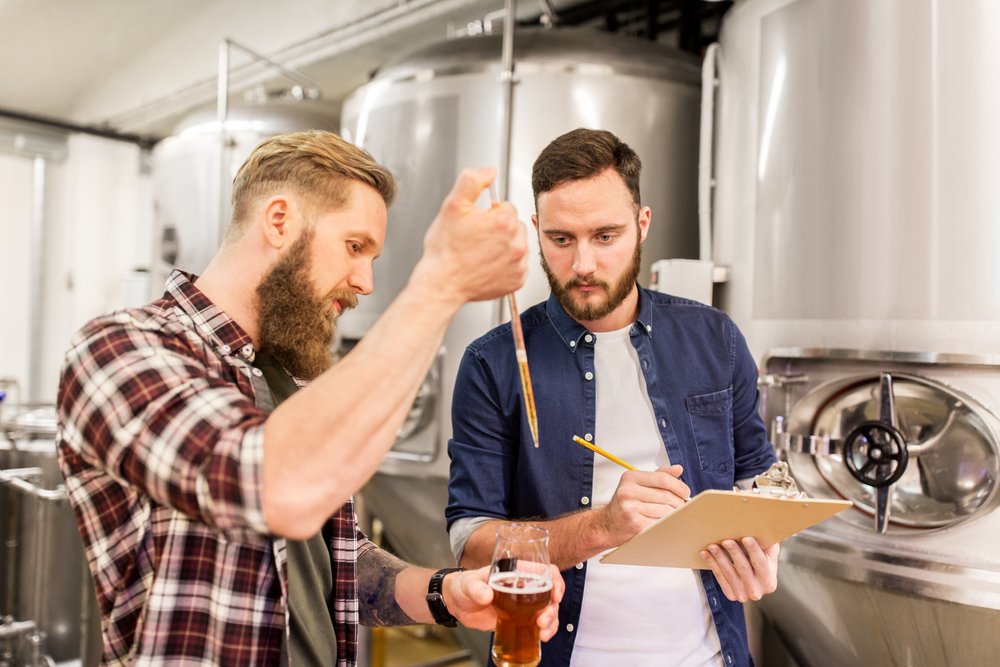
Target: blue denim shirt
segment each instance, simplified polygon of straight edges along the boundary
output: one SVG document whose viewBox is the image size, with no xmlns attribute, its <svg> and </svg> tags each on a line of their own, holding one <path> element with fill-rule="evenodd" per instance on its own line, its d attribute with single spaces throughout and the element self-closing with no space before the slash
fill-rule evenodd
<svg viewBox="0 0 1000 667">
<path fill-rule="evenodd" d="M 496 328 L 469 345 L 460 366 L 453 399 L 453 437 L 449 442 L 451 470 L 446 516 L 449 528 L 458 519 L 475 517 L 548 519 L 588 508 L 592 491 L 594 453 L 574 443 L 571 436 L 595 433 L 594 337 L 582 325 L 569 318 L 554 296 L 521 314 L 537 409 L 540 447 L 534 448 L 522 401 L 518 370 L 509 323 Z M 767 469 L 775 459 L 758 408 L 757 369 L 741 333 L 726 314 L 702 304 L 640 288 L 639 312 L 631 333 L 669 462 L 683 465 L 683 478 L 694 495 L 706 489 L 731 489 L 736 479 L 747 479 Z M 701 575 L 727 666 L 751 665 L 741 604 L 727 600 L 710 570 L 702 570 Z M 578 626 L 586 571 L 586 565 L 563 571 L 567 589 L 560 607 L 560 631 L 543 648 L 541 666 L 569 666 L 575 635 L 567 626 Z M 630 614 L 648 613 L 655 610 L 625 610 L 621 622 Z"/>
</svg>

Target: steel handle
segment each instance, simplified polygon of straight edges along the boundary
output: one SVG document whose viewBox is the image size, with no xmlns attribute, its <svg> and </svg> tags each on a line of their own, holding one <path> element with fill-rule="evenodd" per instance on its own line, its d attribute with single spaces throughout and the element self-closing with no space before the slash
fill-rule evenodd
<svg viewBox="0 0 1000 667">
<path fill-rule="evenodd" d="M 0 470 L 0 485 L 6 484 L 11 486 L 14 490 L 47 502 L 62 502 L 67 500 L 68 496 L 65 486 L 61 485 L 54 489 L 46 489 L 29 481 L 28 478 L 41 476 L 42 472 L 40 468 L 21 468 Z"/>
</svg>

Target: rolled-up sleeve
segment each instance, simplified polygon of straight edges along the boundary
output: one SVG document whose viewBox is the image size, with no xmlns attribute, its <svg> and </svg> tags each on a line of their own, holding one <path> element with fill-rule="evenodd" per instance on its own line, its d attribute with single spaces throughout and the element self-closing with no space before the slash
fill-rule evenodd
<svg viewBox="0 0 1000 667">
<path fill-rule="evenodd" d="M 102 470 L 122 486 L 134 486 L 155 501 L 221 531 L 267 533 L 262 506 L 263 425 L 266 417 L 233 381 L 205 360 L 210 351 L 192 337 L 143 326 L 121 315 L 117 320 L 83 330 L 68 352 L 59 385 L 58 406 L 61 429 L 60 445 L 77 455 L 73 460 Z"/>
</svg>

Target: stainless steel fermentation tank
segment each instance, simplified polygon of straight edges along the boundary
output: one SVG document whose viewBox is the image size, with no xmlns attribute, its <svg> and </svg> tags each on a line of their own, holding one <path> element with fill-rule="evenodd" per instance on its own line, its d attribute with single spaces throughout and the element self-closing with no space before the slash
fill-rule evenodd
<svg viewBox="0 0 1000 667">
<path fill-rule="evenodd" d="M 160 297 L 167 276 L 174 267 L 197 274 L 204 270 L 220 245 L 229 217 L 232 180 L 245 159 L 260 142 L 276 134 L 311 129 L 337 130 L 337 114 L 315 103 L 275 101 L 267 104 L 235 106 L 228 110 L 224 138 L 220 136 L 219 123 L 214 109 L 205 109 L 192 113 L 180 122 L 169 137 L 157 143 L 152 152 L 152 173 L 154 208 L 154 249 L 151 276 L 151 297 Z"/>
<path fill-rule="evenodd" d="M 87 624 L 96 615 L 96 602 L 89 576 L 86 572 L 82 545 L 56 460 L 55 445 L 56 424 L 54 407 L 48 405 L 0 406 L 0 569 L 0 665 L 45 665 L 49 658 L 61 664 L 80 664 Z"/>
<path fill-rule="evenodd" d="M 644 250 L 644 277 L 651 258 L 697 256 L 696 188 L 700 78 L 697 59 L 652 42 L 579 29 L 525 30 L 515 33 L 513 46 L 514 80 L 510 109 L 505 109 L 501 62 L 501 35 L 486 35 L 438 43 L 387 65 L 346 100 L 342 112 L 342 135 L 367 149 L 399 178 L 399 196 L 391 211 L 386 246 L 375 268 L 375 292 L 339 320 L 339 330 L 346 343 L 360 338 L 402 288 L 422 252 L 422 237 L 461 168 L 502 164 L 503 120 L 510 120 L 509 173 L 498 176 L 508 184 L 508 196 L 527 224 L 534 209 L 530 180 L 532 162 L 545 145 L 560 134 L 580 126 L 611 130 L 638 151 L 643 162 L 641 196 L 653 210 L 652 225 Z M 496 303 L 477 303 L 464 306 L 449 327 L 439 356 L 394 447 L 364 493 L 367 508 L 382 519 L 389 539 L 409 559 L 432 566 L 451 562 L 443 515 L 449 462 L 446 454 L 455 373 L 467 343 L 509 317 Z M 537 261 L 532 261 L 528 283 L 517 295 L 522 310 L 548 297 L 548 285 Z M 533 256 L 538 255 L 534 229 L 528 229 Z M 481 641 L 472 651 L 484 658 Z"/>
<path fill-rule="evenodd" d="M 713 262 L 729 268 L 729 282 L 716 287 L 717 302 L 737 320 L 762 367 L 763 412 L 774 442 L 802 488 L 814 496 L 852 499 L 856 507 L 784 543 L 778 591 L 762 601 L 760 608 L 788 652 L 782 659 L 801 665 L 995 665 L 1000 643 L 1000 517 L 997 488 L 1000 471 L 1000 227 L 997 223 L 996 185 L 1000 177 L 1000 94 L 995 84 L 1000 47 L 992 35 L 1000 24 L 1000 5 L 989 2 L 826 0 L 743 0 L 728 12 L 706 72 L 718 81 L 714 119 Z M 785 664 L 770 656 L 765 665 Z"/>
</svg>

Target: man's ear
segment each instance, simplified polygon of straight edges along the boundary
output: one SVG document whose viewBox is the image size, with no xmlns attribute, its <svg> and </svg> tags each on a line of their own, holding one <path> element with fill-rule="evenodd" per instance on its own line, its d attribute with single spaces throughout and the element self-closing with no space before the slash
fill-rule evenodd
<svg viewBox="0 0 1000 667">
<path fill-rule="evenodd" d="M 531 217 L 531 221 L 537 233 L 538 230 L 538 223 L 537 214 L 532 214 Z"/>
<path fill-rule="evenodd" d="M 286 195 L 273 195 L 263 202 L 259 211 L 258 222 L 263 238 L 267 244 L 277 249 L 282 248 L 289 240 L 290 229 L 289 220 L 290 203 Z"/>
<path fill-rule="evenodd" d="M 646 238 L 651 218 L 651 209 L 647 206 L 643 206 L 640 210 L 638 220 L 640 235 L 640 242 L 644 242 Z"/>
</svg>

